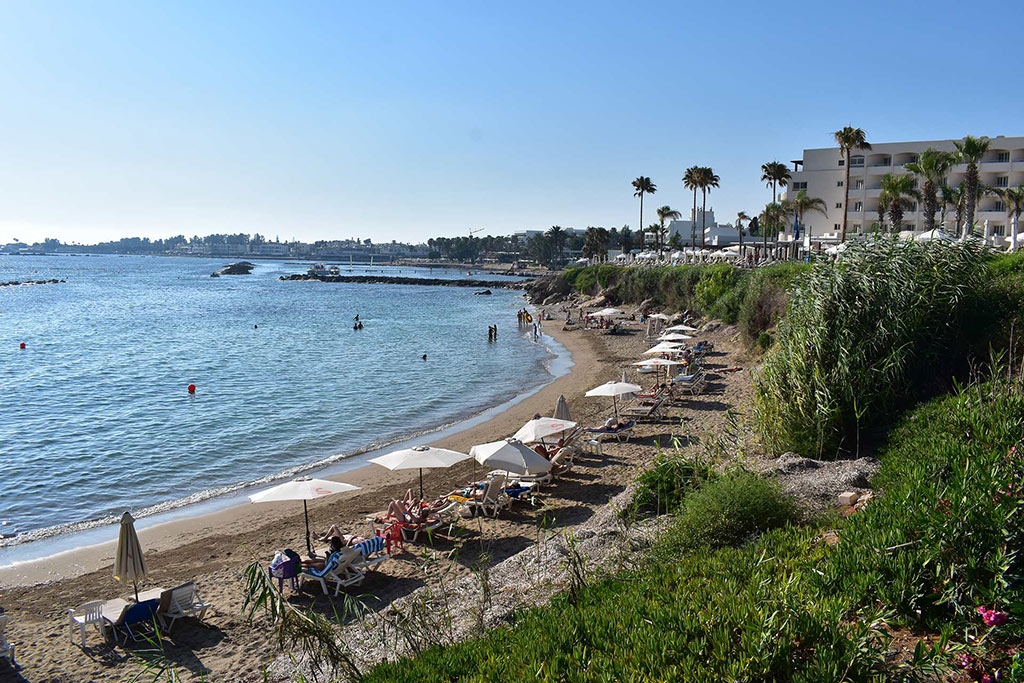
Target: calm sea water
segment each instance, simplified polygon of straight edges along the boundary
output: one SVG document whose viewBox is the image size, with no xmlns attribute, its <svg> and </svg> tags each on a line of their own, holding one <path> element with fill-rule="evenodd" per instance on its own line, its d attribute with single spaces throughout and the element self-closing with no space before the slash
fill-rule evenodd
<svg viewBox="0 0 1024 683">
<path fill-rule="evenodd" d="M 518 332 L 514 312 L 524 304 L 518 292 L 495 290 L 492 296 L 474 296 L 470 288 L 280 282 L 278 275 L 305 271 L 309 264 L 260 261 L 251 276 L 209 278 L 224 260 L 181 258 L 96 256 L 0 256 L 0 280 L 62 278 L 65 284 L 0 288 L 0 519 L 22 532 L 5 545 L 112 520 L 126 509 L 146 514 L 281 477 L 471 415 L 550 379 L 546 367 L 551 352 Z M 401 276 L 466 277 L 461 271 L 402 269 Z M 487 343 L 487 325 L 499 325 L 499 342 Z M 363 331 L 351 329 L 356 313 L 365 324 Z M 185 389 L 190 382 L 199 388 L 193 397 Z"/>
</svg>

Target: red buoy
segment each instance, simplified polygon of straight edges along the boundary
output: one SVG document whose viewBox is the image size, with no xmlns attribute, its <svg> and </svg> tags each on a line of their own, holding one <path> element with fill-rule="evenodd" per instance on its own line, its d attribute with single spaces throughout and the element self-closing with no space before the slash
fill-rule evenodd
<svg viewBox="0 0 1024 683">
<path fill-rule="evenodd" d="M 195 394 L 196 392 L 196 385 L 194 384 L 189 384 L 187 388 L 189 394 Z"/>
<path fill-rule="evenodd" d="M 21 344 L 20 342 L 20 349 L 22 350 L 26 349 L 26 343 L 22 342 Z"/>
</svg>

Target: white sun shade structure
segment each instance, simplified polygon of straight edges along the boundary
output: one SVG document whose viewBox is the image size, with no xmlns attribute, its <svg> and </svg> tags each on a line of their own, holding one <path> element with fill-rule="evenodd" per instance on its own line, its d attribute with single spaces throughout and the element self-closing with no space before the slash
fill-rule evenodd
<svg viewBox="0 0 1024 683">
<path fill-rule="evenodd" d="M 123 585 L 133 585 L 137 602 L 138 600 L 138 582 L 145 578 L 147 570 L 140 542 L 134 527 L 134 517 L 127 511 L 122 514 L 113 570 L 114 579 L 119 580 Z"/>
<path fill-rule="evenodd" d="M 468 460 L 471 456 L 467 454 L 450 450 L 420 445 L 392 452 L 385 455 L 370 459 L 370 462 L 380 465 L 390 470 L 419 469 L 419 479 L 420 499 L 423 500 L 423 486 L 422 469 L 447 468 L 461 461 Z"/>
<path fill-rule="evenodd" d="M 693 338 L 692 336 L 676 332 L 665 334 L 659 337 L 659 341 L 667 341 L 671 342 L 688 340 Z"/>
<path fill-rule="evenodd" d="M 953 237 L 944 233 L 937 229 L 932 229 L 934 230 L 927 231 L 917 235 L 912 239 L 919 242 L 932 241 L 954 241 Z"/>
<path fill-rule="evenodd" d="M 694 332 L 698 331 L 698 329 L 688 325 L 683 324 L 679 324 L 666 328 L 666 332 Z"/>
<path fill-rule="evenodd" d="M 594 317 L 613 317 L 625 315 L 624 311 L 614 308 L 606 308 L 592 314 L 590 314 Z"/>
<path fill-rule="evenodd" d="M 647 316 L 652 319 L 656 319 L 664 321 L 667 321 L 671 319 L 671 317 L 663 313 L 657 313 Z"/>
<path fill-rule="evenodd" d="M 345 483 L 303 476 L 249 496 L 251 503 L 258 503 L 297 500 L 302 500 L 305 518 L 307 547 L 308 551 L 312 553 L 311 537 L 309 523 L 307 501 L 343 492 L 358 490 L 359 487 Z"/>
<path fill-rule="evenodd" d="M 525 424 L 513 435 L 513 439 L 526 443 L 531 443 L 544 440 L 544 438 L 558 434 L 562 434 L 566 431 L 575 427 L 577 423 L 566 420 L 559 420 L 552 418 L 541 417 L 532 419 Z"/>
<path fill-rule="evenodd" d="M 644 352 L 644 355 L 650 355 L 665 354 L 680 353 L 683 345 L 672 342 L 664 341 L 660 343 Z"/>
<path fill-rule="evenodd" d="M 617 406 L 617 397 L 627 394 L 636 393 L 642 391 L 642 387 L 632 383 L 612 381 L 594 388 L 586 392 L 585 396 L 589 397 L 604 396 L 609 396 L 613 398 L 613 407 L 615 412 L 616 420 L 618 419 Z"/>
<path fill-rule="evenodd" d="M 669 367 L 683 365 L 683 363 L 677 361 L 660 358 L 652 358 L 633 363 L 634 366 L 645 368 L 654 368 L 658 372 L 660 378 L 660 368 L 666 368 L 666 375 Z"/>
<path fill-rule="evenodd" d="M 470 455 L 483 466 L 518 474 L 531 476 L 545 473 L 551 470 L 551 463 L 545 458 L 518 440 L 511 438 L 504 440 L 477 445 L 470 450 Z"/>
</svg>

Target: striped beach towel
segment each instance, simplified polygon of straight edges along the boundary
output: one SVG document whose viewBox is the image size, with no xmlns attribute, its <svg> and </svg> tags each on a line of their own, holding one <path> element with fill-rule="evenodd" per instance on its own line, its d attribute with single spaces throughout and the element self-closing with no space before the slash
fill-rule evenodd
<svg viewBox="0 0 1024 683">
<path fill-rule="evenodd" d="M 376 536 L 354 546 L 357 551 L 365 558 L 367 558 L 376 553 L 384 551 L 386 539 L 382 536 Z"/>
</svg>

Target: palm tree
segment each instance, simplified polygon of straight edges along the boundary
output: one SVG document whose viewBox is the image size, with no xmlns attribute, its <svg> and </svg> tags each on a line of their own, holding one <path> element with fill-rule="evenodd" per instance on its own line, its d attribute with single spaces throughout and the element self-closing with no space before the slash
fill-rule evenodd
<svg viewBox="0 0 1024 683">
<path fill-rule="evenodd" d="M 697 191 L 699 187 L 698 180 L 700 166 L 692 166 L 685 171 L 683 179 L 684 187 L 693 190 L 693 206 L 691 216 L 691 247 L 695 247 L 696 231 L 696 201 Z"/>
<path fill-rule="evenodd" d="M 670 206 L 666 205 L 657 209 L 657 213 L 659 220 L 660 228 L 658 234 L 658 242 L 659 248 L 662 246 L 665 229 L 665 224 L 666 220 L 672 221 L 681 218 L 681 214 L 678 210 L 673 210 Z"/>
<path fill-rule="evenodd" d="M 929 147 L 920 154 L 917 162 L 905 164 L 905 168 L 923 179 L 922 197 L 924 202 L 925 220 L 925 231 L 932 231 L 935 227 L 935 214 L 938 207 L 938 188 L 943 185 L 947 174 L 953 163 L 954 157 L 951 153 L 938 150 Z"/>
<path fill-rule="evenodd" d="M 978 164 L 988 149 L 990 141 L 987 137 L 976 138 L 972 136 L 967 136 L 961 141 L 955 142 L 956 152 L 956 162 L 968 164 L 964 181 L 966 195 L 965 199 L 964 222 L 963 230 L 965 235 L 973 229 L 975 212 L 978 197 L 979 181 Z"/>
<path fill-rule="evenodd" d="M 737 213 L 736 219 L 736 223 L 738 234 L 738 243 L 741 253 L 742 251 L 742 240 L 744 225 L 743 227 L 744 222 L 748 222 L 751 218 L 742 210 Z"/>
<path fill-rule="evenodd" d="M 763 227 L 762 231 L 765 254 L 767 254 L 767 236 L 772 227 L 784 222 L 785 218 L 785 210 L 782 205 L 776 202 L 770 202 L 762 212 L 759 221 Z"/>
<path fill-rule="evenodd" d="M 899 231 L 902 227 L 903 212 L 912 205 L 912 199 L 920 199 L 920 193 L 916 190 L 913 176 L 906 174 L 898 174 L 888 173 L 881 180 L 882 192 L 888 212 L 893 231 Z"/>
<path fill-rule="evenodd" d="M 701 239 L 702 237 L 701 247 L 704 248 L 705 244 L 706 214 L 706 194 L 713 188 L 718 188 L 720 179 L 718 175 L 714 173 L 712 167 L 700 167 L 698 174 L 698 180 L 700 188 L 702 192 L 702 226 Z"/>
<path fill-rule="evenodd" d="M 640 221 L 638 225 L 641 231 L 643 230 L 643 202 L 644 194 L 654 194 L 657 189 L 655 185 L 649 177 L 641 176 L 632 181 L 632 185 L 635 190 L 634 196 L 640 198 Z"/>
<path fill-rule="evenodd" d="M 1007 215 L 1007 222 L 1009 230 L 1010 244 L 1010 249 L 1015 252 L 1017 247 L 1016 238 L 1018 220 L 1024 211 L 1024 186 L 1019 186 L 1016 188 L 994 188 L 992 191 L 1003 201 Z"/>
<path fill-rule="evenodd" d="M 826 203 L 823 199 L 809 196 L 805 190 L 800 190 L 792 200 L 785 200 L 782 205 L 787 209 L 787 213 L 794 213 L 799 223 L 803 224 L 803 217 L 806 212 L 815 211 L 827 217 L 827 212 Z"/>
<path fill-rule="evenodd" d="M 777 187 L 786 187 L 791 178 L 791 174 L 786 165 L 778 161 L 772 161 L 761 165 L 762 175 L 761 180 L 766 182 L 766 186 L 772 188 L 772 204 L 777 202 L 776 194 Z"/>
<path fill-rule="evenodd" d="M 844 158 L 844 196 L 841 226 L 841 232 L 840 243 L 845 242 L 847 223 L 847 206 L 849 195 L 849 185 L 851 150 L 856 149 L 871 149 L 871 145 L 866 140 L 866 133 L 861 129 L 849 125 L 832 134 Z"/>
<path fill-rule="evenodd" d="M 959 234 L 963 214 L 965 193 L 963 180 L 959 185 L 953 187 L 944 184 L 939 189 L 943 204 L 941 224 L 945 225 L 946 206 L 950 206 L 954 208 L 955 227 L 954 233 Z"/>
<path fill-rule="evenodd" d="M 557 253 L 559 261 L 560 263 L 563 258 L 564 246 L 568 235 L 562 227 L 558 226 L 553 226 L 547 231 L 546 236 L 550 242 L 553 250 Z"/>
</svg>

